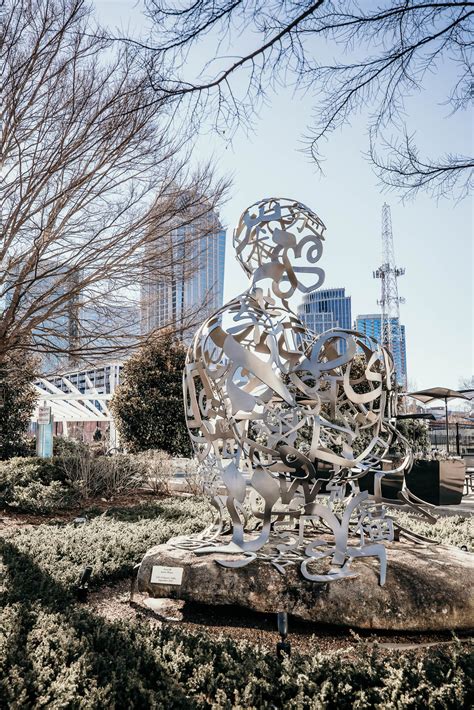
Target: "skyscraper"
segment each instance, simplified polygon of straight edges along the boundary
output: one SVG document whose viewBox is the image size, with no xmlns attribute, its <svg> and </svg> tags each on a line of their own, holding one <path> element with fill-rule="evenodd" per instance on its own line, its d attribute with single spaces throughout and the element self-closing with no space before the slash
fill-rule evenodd
<svg viewBox="0 0 474 710">
<path fill-rule="evenodd" d="M 154 263 L 160 264 L 160 240 L 153 240 L 147 245 L 141 290 L 141 328 L 143 335 L 168 325 L 177 328 L 184 329 L 198 312 L 200 321 L 222 305 L 224 276 L 226 232 L 223 228 L 216 213 L 211 211 L 204 216 L 172 229 L 166 243 L 171 246 L 173 257 L 165 274 L 163 269 L 154 270 Z"/>
<path fill-rule="evenodd" d="M 351 310 L 351 297 L 345 295 L 345 288 L 332 288 L 330 289 L 321 289 L 311 293 L 304 295 L 302 303 L 298 308 L 298 316 L 306 325 L 309 328 L 317 333 L 322 333 L 332 328 L 344 328 L 351 329 L 352 325 Z"/>
<path fill-rule="evenodd" d="M 407 369 L 406 350 L 405 329 L 404 325 L 399 324 L 400 339 L 393 339 L 392 344 L 392 352 L 396 374 L 397 382 L 405 391 L 407 387 Z M 364 314 L 356 316 L 355 329 L 360 332 L 373 337 L 382 344 L 383 331 L 382 333 L 382 314 Z M 393 322 L 395 319 L 391 318 L 391 324 L 394 330 L 398 331 L 398 324 Z"/>
<path fill-rule="evenodd" d="M 80 269 L 68 264 L 63 264 L 58 260 L 40 258 L 28 273 L 24 273 L 18 264 L 13 271 L 5 273 L 0 301 L 0 312 L 14 305 L 15 320 L 21 322 L 22 318 L 39 320 L 31 331 L 30 347 L 40 359 L 40 367 L 43 372 L 50 372 L 69 361 L 78 346 L 80 306 L 77 288 L 81 278 Z"/>
</svg>

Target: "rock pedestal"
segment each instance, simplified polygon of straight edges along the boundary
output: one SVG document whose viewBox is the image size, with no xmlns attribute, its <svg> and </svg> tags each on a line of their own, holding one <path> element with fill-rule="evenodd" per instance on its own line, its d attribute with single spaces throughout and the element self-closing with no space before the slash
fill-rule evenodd
<svg viewBox="0 0 474 710">
<path fill-rule="evenodd" d="M 378 583 L 378 561 L 373 558 L 355 559 L 350 567 L 359 576 L 322 584 L 306 581 L 300 573 L 298 564 L 289 566 L 283 576 L 267 562 L 256 559 L 247 566 L 237 569 L 224 568 L 215 561 L 226 556 L 212 554 L 198 556 L 194 552 L 176 547 L 181 538 L 175 538 L 149 550 L 142 561 L 138 574 L 138 590 L 152 597 L 174 598 L 212 605 L 236 605 L 255 611 L 269 613 L 284 611 L 302 620 L 362 629 L 430 631 L 441 630 L 469 630 L 474 628 L 474 555 L 449 546 L 435 545 L 418 545 L 402 542 L 387 544 L 388 561 L 387 580 L 382 588 Z M 154 565 L 183 569 L 181 583 L 167 584 L 151 582 Z M 179 570 L 173 570 L 169 579 L 181 577 Z"/>
</svg>

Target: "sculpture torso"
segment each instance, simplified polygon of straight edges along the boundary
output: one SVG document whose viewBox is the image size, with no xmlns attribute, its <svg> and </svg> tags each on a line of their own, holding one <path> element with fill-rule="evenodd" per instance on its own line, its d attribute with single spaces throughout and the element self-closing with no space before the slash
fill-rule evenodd
<svg viewBox="0 0 474 710">
<path fill-rule="evenodd" d="M 292 251 L 297 262 L 307 248 L 307 259 L 312 264 L 321 257 L 324 226 L 313 213 L 297 202 L 269 200 L 244 213 L 235 236 L 238 254 L 247 273 L 254 276 L 251 287 L 207 319 L 196 333 L 188 354 L 185 376 L 185 402 L 188 427 L 198 459 L 218 473 L 227 495 L 215 494 L 215 504 L 222 514 L 225 505 L 231 519 L 233 535 L 231 545 L 203 547 L 200 551 L 224 551 L 254 556 L 269 540 L 272 526 L 283 520 L 300 521 L 300 546 L 306 537 L 306 518 L 323 520 L 335 535 L 335 545 L 322 552 L 328 543 L 321 539 L 305 546 L 310 558 L 331 557 L 333 566 L 327 575 L 315 575 L 307 569 L 308 559 L 300 567 L 308 579 L 331 579 L 347 575 L 348 558 L 374 553 L 384 562 L 384 549 L 377 545 L 347 548 L 351 516 L 357 513 L 358 521 L 354 529 L 373 540 L 390 534 L 390 525 L 381 524 L 380 512 L 376 528 L 365 502 L 369 495 L 358 490 L 357 480 L 368 468 L 379 466 L 395 430 L 387 415 L 393 365 L 390 355 L 372 339 L 354 332 L 335 329 L 318 336 L 307 329 L 291 310 L 286 298 L 296 290 L 315 290 L 325 278 L 321 268 L 292 265 L 289 255 Z M 345 500 L 349 483 L 351 491 L 342 520 L 329 508 L 315 501 L 324 481 L 318 477 L 318 466 L 322 461 L 332 466 L 332 479 L 329 483 L 330 501 Z M 259 536 L 246 536 L 247 513 L 243 507 L 249 487 L 253 518 L 262 521 Z M 278 545 L 277 566 L 298 543 Z M 306 287 L 299 279 L 315 273 L 316 283 Z M 252 560 L 248 559 L 222 565 L 239 566 Z M 264 290 L 263 283 L 271 279 L 271 289 Z"/>
</svg>

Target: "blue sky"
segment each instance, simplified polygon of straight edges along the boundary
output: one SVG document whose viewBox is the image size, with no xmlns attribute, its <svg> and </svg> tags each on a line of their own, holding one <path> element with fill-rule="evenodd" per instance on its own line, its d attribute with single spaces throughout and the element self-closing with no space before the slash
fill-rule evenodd
<svg viewBox="0 0 474 710">
<path fill-rule="evenodd" d="M 198 139 L 195 152 L 196 160 L 214 159 L 221 173 L 234 177 L 231 198 L 221 211 L 221 218 L 228 231 L 224 297 L 226 301 L 247 287 L 246 277 L 233 257 L 231 232 L 244 208 L 262 197 L 279 196 L 298 199 L 315 210 L 327 225 L 327 239 L 321 265 L 326 270 L 326 287 L 345 287 L 352 300 L 353 318 L 360 313 L 378 312 L 380 282 L 373 279 L 372 272 L 381 263 L 381 210 L 384 200 L 391 205 L 396 261 L 407 273 L 399 279 L 399 292 L 407 301 L 401 308 L 401 321 L 406 325 L 409 386 L 419 388 L 438 386 L 458 387 L 460 378 L 473 374 L 473 226 L 472 197 L 458 203 L 448 199 L 438 202 L 421 192 L 413 201 L 402 203 L 396 193 L 383 193 L 370 165 L 361 153 L 366 149 L 366 116 L 355 117 L 350 126 L 332 135 L 325 149 L 324 175 L 320 175 L 301 149 L 315 99 L 312 95 L 293 95 L 293 90 L 282 88 L 261 111 L 251 136 L 239 131 L 230 145 L 211 132 Z M 424 91 L 411 99 L 407 105 L 407 123 L 416 133 L 418 144 L 433 156 L 448 151 L 469 154 L 472 149 L 472 111 L 449 116 L 449 107 L 441 105 L 453 83 L 453 67 L 444 65 L 437 73 L 428 77 Z M 145 26 L 135 0 L 95 0 L 99 21 L 112 27 L 128 27 L 137 34 Z"/>
</svg>

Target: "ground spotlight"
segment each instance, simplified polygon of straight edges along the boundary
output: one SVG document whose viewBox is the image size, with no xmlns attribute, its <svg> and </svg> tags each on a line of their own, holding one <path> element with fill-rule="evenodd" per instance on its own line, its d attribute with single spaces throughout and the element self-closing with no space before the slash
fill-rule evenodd
<svg viewBox="0 0 474 710">
<path fill-rule="evenodd" d="M 84 569 L 80 575 L 76 584 L 75 589 L 76 598 L 81 602 L 87 601 L 88 589 L 88 582 L 91 576 L 92 570 L 92 566 L 87 565 Z"/>
<path fill-rule="evenodd" d="M 291 644 L 287 641 L 288 631 L 288 616 L 287 612 L 277 612 L 277 626 L 281 639 L 277 644 L 277 658 L 281 661 L 287 656 L 291 656 Z"/>
</svg>

